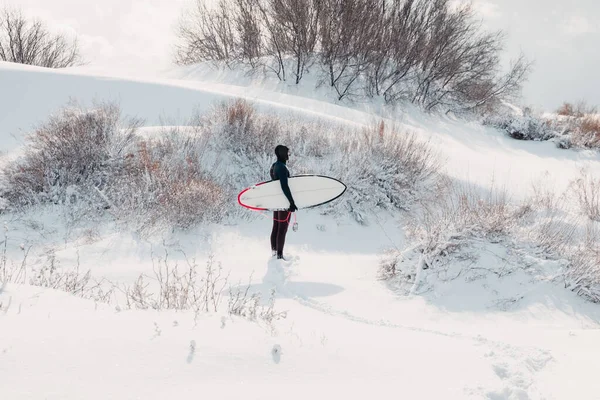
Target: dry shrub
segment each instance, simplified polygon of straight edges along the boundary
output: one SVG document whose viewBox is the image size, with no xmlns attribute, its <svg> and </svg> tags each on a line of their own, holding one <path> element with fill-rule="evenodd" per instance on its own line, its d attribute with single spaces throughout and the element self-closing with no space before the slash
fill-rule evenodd
<svg viewBox="0 0 600 400">
<path fill-rule="evenodd" d="M 570 213 L 566 212 L 568 199 L 566 193 L 559 196 L 555 191 L 554 184 L 549 175 L 545 174 L 541 179 L 537 180 L 532 183 L 533 195 L 525 202 L 530 205 L 532 213 L 529 222 L 522 227 L 526 237 L 532 241 L 533 245 L 541 249 L 545 254 L 553 256 L 560 256 L 566 254 L 572 246 L 576 243 L 580 218 L 572 216 Z"/>
<path fill-rule="evenodd" d="M 282 129 L 279 119 L 271 116 L 258 114 L 253 104 L 241 98 L 231 101 L 218 104 L 213 123 L 221 126 L 221 131 L 219 135 L 219 140 L 236 154 L 240 156 L 247 156 L 254 157 L 267 152 L 272 154 L 272 150 L 276 145 L 276 140 L 280 136 Z"/>
<path fill-rule="evenodd" d="M 110 200 L 119 216 L 137 216 L 134 220 L 142 230 L 163 226 L 187 229 L 205 221 L 217 221 L 222 214 L 225 203 L 225 196 L 222 187 L 210 177 L 202 163 L 207 149 L 207 140 L 201 136 L 187 135 L 176 129 L 169 132 L 164 132 L 156 139 L 140 140 L 127 156 L 127 161 L 123 169 L 106 195 Z"/>
<path fill-rule="evenodd" d="M 589 114 L 595 114 L 598 108 L 590 106 L 584 101 L 580 101 L 575 104 L 567 102 L 564 102 L 562 106 L 557 110 L 557 114 L 563 116 L 579 118 L 583 117 Z"/>
<path fill-rule="evenodd" d="M 577 242 L 578 236 L 578 220 L 571 217 L 567 214 L 555 209 L 537 215 L 535 224 L 529 228 L 529 232 L 528 237 L 533 240 L 534 245 L 538 247 L 546 254 L 550 256 L 563 256 L 569 252 L 573 245 Z"/>
<path fill-rule="evenodd" d="M 439 155 L 430 145 L 427 141 L 422 140 L 413 132 L 404 132 L 394 127 L 387 127 L 383 122 L 363 131 L 363 137 L 371 156 L 378 161 L 383 169 L 392 177 L 392 184 L 398 188 L 414 187 L 420 181 L 425 181 L 438 172 L 440 167 Z"/>
<path fill-rule="evenodd" d="M 255 115 L 255 110 L 251 103 L 246 100 L 242 99 L 235 99 L 234 101 L 227 103 L 222 103 L 220 107 L 224 112 L 226 117 L 226 121 L 228 125 L 233 126 L 243 126 L 250 125 L 252 120 Z"/>
<path fill-rule="evenodd" d="M 103 280 L 99 281 L 92 279 L 91 271 L 81 272 L 79 258 L 77 258 L 76 266 L 70 269 L 62 267 L 54 252 L 51 248 L 46 254 L 46 260 L 38 263 L 34 266 L 28 265 L 28 257 L 31 247 L 27 248 L 21 247 L 23 251 L 22 259 L 17 263 L 8 259 L 7 252 L 8 235 L 5 228 L 5 236 L 2 245 L 2 253 L 0 259 L 0 288 L 9 283 L 21 285 L 28 284 L 34 286 L 59 290 L 83 298 L 105 303 L 110 303 L 114 289 Z"/>
<path fill-rule="evenodd" d="M 590 106 L 589 107 L 585 101 L 581 101 L 574 105 L 566 102 L 557 110 L 557 114 L 563 117 L 552 122 L 556 130 L 562 131 L 568 136 L 569 146 L 564 147 L 574 146 L 581 148 L 600 148 L 600 117 L 597 113 L 597 108 Z"/>
<path fill-rule="evenodd" d="M 574 111 L 573 106 L 571 103 L 565 102 L 556 111 L 558 115 L 565 116 L 572 116 L 574 115 Z"/>
</svg>

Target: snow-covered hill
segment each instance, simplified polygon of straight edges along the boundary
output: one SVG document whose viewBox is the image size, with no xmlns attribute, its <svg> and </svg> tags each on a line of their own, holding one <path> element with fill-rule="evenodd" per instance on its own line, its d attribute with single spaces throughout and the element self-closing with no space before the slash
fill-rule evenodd
<svg viewBox="0 0 600 400">
<path fill-rule="evenodd" d="M 298 212 L 299 232 L 289 232 L 286 247 L 295 258 L 289 265 L 272 261 L 267 243 L 272 221 L 268 217 L 199 227 L 189 232 L 145 238 L 114 226 L 91 223 L 74 236 L 56 209 L 40 208 L 24 214 L 0 214 L 6 228 L 8 265 L 17 272 L 28 248 L 27 265 L 37 269 L 51 260 L 60 263 L 56 268 L 90 270 L 92 278 L 131 287 L 140 274 L 152 275 L 158 269 L 197 265 L 200 272 L 213 257 L 235 291 L 260 293 L 265 301 L 275 289 L 274 313 L 286 312 L 285 318 L 245 318 L 227 313 L 231 292 L 224 290 L 222 305 L 217 312 L 130 310 L 123 298 L 108 304 L 37 286 L 9 284 L 0 288 L 0 397 L 14 399 L 154 399 L 171 395 L 179 398 L 276 399 L 398 397 L 422 399 L 597 399 L 600 387 L 595 375 L 600 362 L 594 351 L 600 337 L 600 308 L 567 290 L 553 279 L 561 268 L 560 260 L 546 260 L 542 255 L 503 243 L 479 242 L 468 249 L 478 257 L 457 260 L 445 270 L 430 274 L 407 292 L 378 278 L 379 264 L 384 250 L 395 247 L 405 251 L 409 244 L 403 230 L 405 221 L 401 213 L 375 212 L 370 226 L 360 226 L 349 218 L 325 216 L 305 211 Z M 29 131 L 72 98 L 82 102 L 119 100 L 124 114 L 145 118 L 145 126 L 186 124 L 193 110 L 206 110 L 221 100 L 239 96 L 254 101 L 260 109 L 293 115 L 300 119 L 324 118 L 353 127 L 384 119 L 427 138 L 447 158 L 443 170 L 451 177 L 487 188 L 493 182 L 506 187 L 513 198 L 520 199 L 531 193 L 531 184 L 543 177 L 560 193 L 587 167 L 593 175 L 600 176 L 600 155 L 590 152 L 560 150 L 548 143 L 515 141 L 492 129 L 446 117 L 426 116 L 414 110 L 393 111 L 366 105 L 345 106 L 266 83 L 259 85 L 204 74 L 191 76 L 186 70 L 174 71 L 160 79 L 100 76 L 80 71 L 51 71 L 0 62 L 0 149 L 7 158 L 20 154 L 21 133 Z M 406 264 L 417 269 L 418 254 L 406 252 Z"/>
<path fill-rule="evenodd" d="M 173 71 L 165 74 L 165 78 L 151 79 L 117 78 L 64 71 L 50 71 L 33 67 L 0 62 L 0 84 L 4 94 L 0 99 L 1 151 L 12 150 L 21 143 L 21 135 L 43 121 L 71 98 L 88 105 L 94 100 L 119 102 L 124 114 L 145 119 L 147 127 L 164 123 L 173 125 L 186 123 L 194 110 L 206 110 L 218 101 L 234 97 L 246 98 L 256 103 L 258 107 L 272 111 L 333 120 L 354 125 L 378 122 L 382 119 L 398 124 L 404 129 L 417 132 L 425 139 L 430 139 L 435 147 L 443 149 L 446 159 L 446 172 L 453 177 L 486 186 L 494 179 L 497 184 L 509 186 L 513 195 L 530 193 L 532 182 L 548 174 L 557 191 L 564 190 L 572 178 L 579 173 L 580 168 L 589 168 L 591 174 L 600 174 L 600 155 L 591 151 L 563 151 L 551 143 L 517 142 L 499 131 L 474 123 L 470 124 L 455 119 L 424 115 L 413 109 L 387 110 L 381 106 L 374 107 L 364 103 L 349 107 L 318 99 L 290 94 L 298 89 L 261 81 L 261 85 L 253 85 L 251 80 L 240 78 L 240 73 L 216 74 L 204 68 L 195 74 Z M 236 82 L 244 85 L 238 86 L 222 82 Z M 306 88 L 314 87 L 309 81 Z M 299 94 L 311 93 L 301 90 Z M 214 81 L 201 80 L 210 78 Z"/>
</svg>

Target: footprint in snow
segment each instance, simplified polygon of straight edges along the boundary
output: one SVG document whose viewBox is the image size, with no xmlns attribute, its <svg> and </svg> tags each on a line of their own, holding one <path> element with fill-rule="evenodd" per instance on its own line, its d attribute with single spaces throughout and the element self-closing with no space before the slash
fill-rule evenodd
<svg viewBox="0 0 600 400">
<path fill-rule="evenodd" d="M 496 375 L 503 380 L 509 377 L 510 375 L 506 365 L 497 364 L 492 366 L 493 369 Z"/>
<path fill-rule="evenodd" d="M 281 346 L 277 344 L 275 344 L 272 349 L 271 352 L 272 357 L 274 362 L 277 364 L 279 364 L 281 359 L 282 349 L 281 351 Z"/>
<path fill-rule="evenodd" d="M 191 340 L 190 343 L 189 347 L 189 351 L 187 359 L 187 363 L 190 364 L 193 360 L 195 356 L 196 348 L 196 344 L 195 340 Z"/>
<path fill-rule="evenodd" d="M 529 400 L 530 398 L 528 394 L 524 390 L 511 388 L 507 387 L 500 391 L 496 391 L 487 393 L 487 399 L 492 400 Z"/>
</svg>

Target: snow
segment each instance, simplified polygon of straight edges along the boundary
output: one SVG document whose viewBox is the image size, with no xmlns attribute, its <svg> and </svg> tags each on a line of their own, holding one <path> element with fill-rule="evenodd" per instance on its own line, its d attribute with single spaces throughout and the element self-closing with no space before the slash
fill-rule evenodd
<svg viewBox="0 0 600 400">
<path fill-rule="evenodd" d="M 351 224 L 343 226 L 330 219 L 299 212 L 300 231 L 288 235 L 288 251 L 298 259 L 288 266 L 269 259 L 264 244 L 270 225 L 269 219 L 218 227 L 172 238 L 170 259 L 181 260 L 178 247 L 200 263 L 211 252 L 231 274 L 231 282 L 245 282 L 252 274 L 251 291 L 264 292 L 277 289 L 276 308 L 289 316 L 270 327 L 219 313 L 195 316 L 192 312 L 128 310 L 77 298 L 62 292 L 28 286 L 7 285 L 0 295 L 2 326 L 0 333 L 0 374 L 4 377 L 0 392 L 3 398 L 19 399 L 32 398 L 161 398 L 168 394 L 184 398 L 208 395 L 223 398 L 275 399 L 283 396 L 300 400 L 311 396 L 347 398 L 380 397 L 401 393 L 409 398 L 504 399 L 534 399 L 591 398 L 600 388 L 592 372 L 599 365 L 593 349 L 599 338 L 600 309 L 552 283 L 529 283 L 531 276 L 523 272 L 501 279 L 486 277 L 474 282 L 453 281 L 439 286 L 430 294 L 398 297 L 375 277 L 379 251 L 388 245 L 377 227 L 366 228 Z M 152 270 L 149 243 L 137 242 L 124 232 L 105 239 L 88 245 L 68 245 L 56 253 L 66 266 L 75 259 L 75 251 L 88 256 L 83 260 L 95 276 L 131 283 L 138 273 Z M 492 307 L 493 301 L 509 295 L 524 297 L 512 307 Z M 489 254 L 481 263 L 490 268 L 504 261 Z M 393 233 L 394 220 L 383 221 L 380 228 Z M 402 237 L 395 236 L 391 239 L 401 244 Z M 154 254 L 162 253 L 155 242 Z"/>
<path fill-rule="evenodd" d="M 90 269 L 93 277 L 131 286 L 140 274 L 153 274 L 154 258 L 168 252 L 170 261 L 183 265 L 192 258 L 202 267 L 214 255 L 232 283 L 266 296 L 275 288 L 275 310 L 286 312 L 286 318 L 267 323 L 229 315 L 225 310 L 209 313 L 126 309 L 123 300 L 112 305 L 37 286 L 9 284 L 0 289 L 0 397 L 10 399 L 142 399 L 211 397 L 221 399 L 336 398 L 349 399 L 401 397 L 416 399 L 595 399 L 600 390 L 596 374 L 600 361 L 594 350 L 600 338 L 600 308 L 564 289 L 554 278 L 560 262 L 542 259 L 533 254 L 516 254 L 504 243 L 476 243 L 471 248 L 484 271 L 469 270 L 457 261 L 443 274 L 421 269 L 416 283 L 406 288 L 403 283 L 378 280 L 378 265 L 386 248 L 406 249 L 402 215 L 380 213 L 369 227 L 359 225 L 346 218 L 324 217 L 313 211 L 298 211 L 299 232 L 289 232 L 285 249 L 295 257 L 290 264 L 269 259 L 268 237 L 272 222 L 269 217 L 200 227 L 190 232 L 144 238 L 109 224 L 89 223 L 78 238 L 56 210 L 49 207 L 22 215 L 0 214 L 7 227 L 9 259 L 19 264 L 23 256 L 19 243 L 36 246 L 27 262 L 37 268 L 52 249 L 62 268 Z M 84 67 L 58 72 L 0 62 L 0 150 L 10 157 L 19 153 L 23 141 L 20 135 L 31 130 L 72 97 L 86 105 L 94 100 L 119 100 L 125 115 L 145 118 L 146 133 L 156 133 L 156 125 L 185 125 L 193 110 L 207 110 L 217 101 L 239 96 L 255 101 L 261 109 L 309 119 L 322 118 L 356 127 L 382 118 L 425 136 L 447 159 L 444 171 L 451 177 L 488 188 L 491 182 L 506 187 L 514 198 L 526 197 L 535 181 L 547 175 L 557 192 L 565 189 L 583 166 L 600 175 L 600 156 L 592 152 L 562 150 L 549 143 L 515 141 L 490 128 L 448 117 L 424 115 L 412 109 L 389 110 L 374 104 L 336 104 L 321 93 L 308 90 L 310 83 L 298 90 L 268 81 L 249 81 L 236 71 L 222 76 L 201 70 L 175 69 L 156 77 L 136 77 Z M 419 259 L 407 252 L 407 262 L 416 268 Z M 448 278 L 466 269 L 460 279 Z"/>
</svg>

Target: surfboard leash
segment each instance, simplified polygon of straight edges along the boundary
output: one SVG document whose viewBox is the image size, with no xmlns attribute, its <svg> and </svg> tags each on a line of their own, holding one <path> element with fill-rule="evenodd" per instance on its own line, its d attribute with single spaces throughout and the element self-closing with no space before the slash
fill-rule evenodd
<svg viewBox="0 0 600 400">
<path fill-rule="evenodd" d="M 267 218 L 269 218 L 276 222 L 282 223 L 286 223 L 290 224 L 291 216 L 291 214 L 294 214 L 294 222 L 292 225 L 292 229 L 295 233 L 298 229 L 298 226 L 296 213 L 293 213 L 289 211 L 287 217 L 283 220 L 279 220 L 273 217 L 267 216 L 265 212 L 260 211 L 256 210 L 251 210 L 257 212 Z"/>
</svg>

